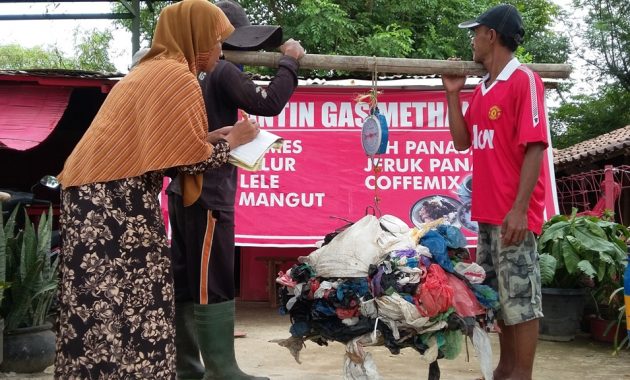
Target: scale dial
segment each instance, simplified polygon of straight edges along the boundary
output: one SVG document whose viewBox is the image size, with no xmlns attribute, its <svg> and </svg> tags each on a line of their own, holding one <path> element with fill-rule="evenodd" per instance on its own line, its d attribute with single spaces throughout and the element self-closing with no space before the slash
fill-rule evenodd
<svg viewBox="0 0 630 380">
<path fill-rule="evenodd" d="M 387 123 L 385 117 L 376 111 L 376 113 L 368 117 L 364 122 L 362 126 L 361 137 L 362 146 L 367 156 L 373 156 L 376 154 L 382 154 L 386 151 L 388 140 L 388 134 Z"/>
<path fill-rule="evenodd" d="M 382 138 L 382 132 L 380 127 L 379 122 L 375 116 L 369 116 L 364 122 L 362 128 L 361 136 L 363 149 L 367 155 L 372 156 L 376 154 L 381 144 Z"/>
</svg>

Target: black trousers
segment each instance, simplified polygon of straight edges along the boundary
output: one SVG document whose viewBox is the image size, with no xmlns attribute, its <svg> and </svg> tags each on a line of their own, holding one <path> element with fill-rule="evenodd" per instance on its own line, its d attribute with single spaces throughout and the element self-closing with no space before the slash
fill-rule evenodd
<svg viewBox="0 0 630 380">
<path fill-rule="evenodd" d="M 183 197 L 174 194 L 169 196 L 168 206 L 172 233 L 171 250 L 176 302 L 192 301 L 199 304 L 209 304 L 233 300 L 235 296 L 234 269 L 234 211 L 225 211 L 209 210 L 200 206 L 198 202 L 188 207 L 183 207 Z"/>
</svg>

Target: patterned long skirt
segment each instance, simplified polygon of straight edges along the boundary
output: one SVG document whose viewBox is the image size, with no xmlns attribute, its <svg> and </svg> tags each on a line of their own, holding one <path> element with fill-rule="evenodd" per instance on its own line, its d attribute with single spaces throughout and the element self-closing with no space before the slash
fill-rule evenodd
<svg viewBox="0 0 630 380">
<path fill-rule="evenodd" d="M 169 250 L 158 199 L 162 185 L 162 173 L 155 172 L 128 179 L 69 188 L 63 192 L 61 220 L 63 245 L 60 266 L 59 300 L 60 304 L 57 337 L 57 354 L 55 362 L 55 379 L 175 379 L 174 312 L 172 279 Z"/>
</svg>

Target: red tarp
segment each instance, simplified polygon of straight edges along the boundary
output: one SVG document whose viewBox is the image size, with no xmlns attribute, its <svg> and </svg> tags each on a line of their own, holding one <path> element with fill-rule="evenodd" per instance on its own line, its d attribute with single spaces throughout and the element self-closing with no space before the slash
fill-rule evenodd
<svg viewBox="0 0 630 380">
<path fill-rule="evenodd" d="M 72 89 L 68 87 L 54 87 L 31 85 L 9 85 L 0 87 L 0 148 L 7 148 L 23 151 L 34 147 L 47 138 L 57 125 L 67 106 Z"/>
</svg>

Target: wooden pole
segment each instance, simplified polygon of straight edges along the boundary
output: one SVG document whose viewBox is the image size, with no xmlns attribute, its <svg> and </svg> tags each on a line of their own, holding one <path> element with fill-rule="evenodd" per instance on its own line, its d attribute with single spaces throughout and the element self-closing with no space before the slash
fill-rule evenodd
<svg viewBox="0 0 630 380">
<path fill-rule="evenodd" d="M 455 61 L 420 59 L 353 56 L 307 54 L 300 61 L 300 69 L 316 69 L 369 72 L 373 72 L 376 67 L 378 73 L 422 75 L 464 75 L 482 76 L 487 72 L 481 64 L 470 61 Z M 226 59 L 234 63 L 255 66 L 277 67 L 282 54 L 278 53 L 230 51 L 224 50 L 224 55 Z M 533 64 L 526 65 L 542 77 L 559 79 L 568 78 L 571 71 L 571 66 L 567 64 Z"/>
</svg>

